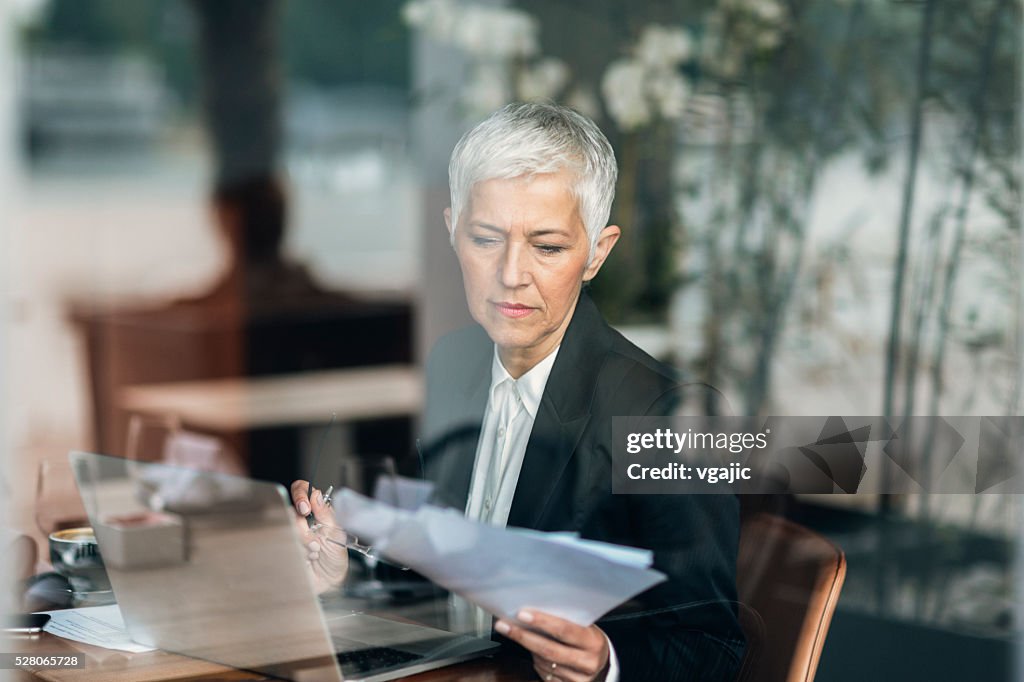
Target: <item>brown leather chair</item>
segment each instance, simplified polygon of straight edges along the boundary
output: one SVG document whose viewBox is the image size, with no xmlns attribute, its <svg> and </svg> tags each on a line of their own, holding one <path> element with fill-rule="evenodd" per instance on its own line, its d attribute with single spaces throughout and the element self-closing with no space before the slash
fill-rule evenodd
<svg viewBox="0 0 1024 682">
<path fill-rule="evenodd" d="M 778 516 L 761 513 L 742 524 L 737 567 L 737 586 L 741 606 L 739 610 L 740 621 L 748 640 L 748 647 L 740 677 L 743 682 L 812 682 L 846 573 L 846 561 L 842 550 L 820 535 Z"/>
</svg>

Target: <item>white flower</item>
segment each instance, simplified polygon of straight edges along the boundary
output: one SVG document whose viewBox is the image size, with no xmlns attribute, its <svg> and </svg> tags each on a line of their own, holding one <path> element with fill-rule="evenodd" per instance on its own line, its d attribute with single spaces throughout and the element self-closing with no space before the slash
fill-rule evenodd
<svg viewBox="0 0 1024 682">
<path fill-rule="evenodd" d="M 421 30 L 430 37 L 440 42 L 454 45 L 477 57 L 494 57 L 507 58 L 532 56 L 538 52 L 537 23 L 533 17 L 518 9 L 488 6 L 454 0 L 412 0 L 403 6 L 401 14 L 407 25 Z"/>
<path fill-rule="evenodd" d="M 492 7 L 470 4 L 462 5 L 460 13 L 456 18 L 452 42 L 470 54 L 479 57 L 493 57 L 502 58 L 527 57 L 536 54 L 538 50 L 537 37 L 537 23 L 531 16 L 519 10 L 500 7 Z"/>
<path fill-rule="evenodd" d="M 560 60 L 553 58 L 546 58 L 539 61 L 535 66 L 524 68 L 519 75 L 517 86 L 519 99 L 528 101 L 533 100 L 553 99 L 565 86 L 569 76 L 568 67 Z"/>
<path fill-rule="evenodd" d="M 401 15 L 403 22 L 412 27 L 418 28 L 422 28 L 428 19 L 430 10 L 429 7 L 430 3 L 429 0 L 412 0 L 404 5 L 401 10 Z"/>
<path fill-rule="evenodd" d="M 781 23 L 784 18 L 784 8 L 775 0 L 748 0 L 748 6 L 751 11 L 763 21 L 776 24 Z"/>
<path fill-rule="evenodd" d="M 491 16 L 488 8 L 473 5 L 461 9 L 456 20 L 452 37 L 453 43 L 470 54 L 480 56 L 488 53 L 490 39 L 488 34 L 493 32 Z"/>
<path fill-rule="evenodd" d="M 516 56 L 529 57 L 539 53 L 538 33 L 539 29 L 537 20 L 525 12 L 506 8 L 501 8 L 497 10 L 501 15 L 508 38 L 503 44 L 501 40 L 496 41 L 500 44 L 507 45 L 507 51 L 502 55 L 512 57 Z"/>
<path fill-rule="evenodd" d="M 681 118 L 685 111 L 690 89 L 683 77 L 678 73 L 665 69 L 652 74 L 647 83 L 648 92 L 662 117 L 669 120 L 675 120 Z"/>
<path fill-rule="evenodd" d="M 566 100 L 567 105 L 582 114 L 592 119 L 598 118 L 601 114 L 599 102 L 594 93 L 589 89 L 578 87 L 571 91 Z"/>
<path fill-rule="evenodd" d="M 620 128 L 627 131 L 644 126 L 651 121 L 651 111 L 644 90 L 646 70 L 643 64 L 634 59 L 619 59 L 611 63 L 602 78 L 601 88 L 609 114 Z"/>
<path fill-rule="evenodd" d="M 421 30 L 430 37 L 439 42 L 448 43 L 453 40 L 455 27 L 458 20 L 458 9 L 454 0 L 411 0 L 402 9 L 402 17 L 407 25 Z"/>
<path fill-rule="evenodd" d="M 650 24 L 644 29 L 635 50 L 636 57 L 646 65 L 657 68 L 673 67 L 689 59 L 692 54 L 692 41 L 687 31 L 681 27 L 670 27 L 657 24 Z"/>
<path fill-rule="evenodd" d="M 489 113 L 507 104 L 511 99 L 505 71 L 499 64 L 491 62 L 477 64 L 473 67 L 462 91 L 462 101 L 472 114 Z"/>
<path fill-rule="evenodd" d="M 754 40 L 756 47 L 761 50 L 770 50 L 775 48 L 781 43 L 782 37 L 781 33 L 777 30 L 772 28 L 764 28 L 758 32 Z"/>
<path fill-rule="evenodd" d="M 755 25 L 766 25 L 781 27 L 786 23 L 786 7 L 778 0 L 721 0 L 719 9 L 724 12 L 742 17 L 745 30 L 758 27 Z M 751 22 L 756 26 L 750 26 Z"/>
</svg>

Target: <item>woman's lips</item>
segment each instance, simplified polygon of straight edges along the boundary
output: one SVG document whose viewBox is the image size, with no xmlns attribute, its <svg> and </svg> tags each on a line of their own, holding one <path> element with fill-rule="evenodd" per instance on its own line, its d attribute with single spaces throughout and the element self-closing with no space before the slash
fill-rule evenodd
<svg viewBox="0 0 1024 682">
<path fill-rule="evenodd" d="M 521 318 L 526 316 L 533 312 L 534 308 L 520 304 L 509 303 L 505 302 L 498 302 L 493 304 L 502 315 L 511 318 Z"/>
</svg>

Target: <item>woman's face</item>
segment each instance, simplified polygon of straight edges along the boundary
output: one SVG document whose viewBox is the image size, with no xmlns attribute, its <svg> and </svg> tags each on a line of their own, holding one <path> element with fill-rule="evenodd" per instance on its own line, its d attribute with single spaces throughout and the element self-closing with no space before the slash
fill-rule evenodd
<svg viewBox="0 0 1024 682">
<path fill-rule="evenodd" d="M 567 171 L 508 179 L 491 179 L 474 185 L 455 232 L 454 246 L 462 271 L 468 305 L 473 318 L 482 325 L 497 347 L 503 365 L 515 378 L 522 375 L 555 349 L 561 342 L 578 299 L 582 283 L 595 277 L 619 235 L 619 227 L 609 226 L 602 231 L 592 260 L 589 240 L 571 186 L 571 177 Z M 450 211 L 445 213 L 451 231 Z"/>
</svg>

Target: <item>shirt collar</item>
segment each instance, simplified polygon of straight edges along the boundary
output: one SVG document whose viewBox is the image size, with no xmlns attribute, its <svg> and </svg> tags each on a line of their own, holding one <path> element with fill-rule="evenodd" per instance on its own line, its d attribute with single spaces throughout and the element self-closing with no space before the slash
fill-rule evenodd
<svg viewBox="0 0 1024 682">
<path fill-rule="evenodd" d="M 536 418 L 544 391 L 560 347 L 556 347 L 552 352 L 517 380 L 512 378 L 500 361 L 498 354 L 497 345 L 494 349 L 491 371 L 491 394 L 493 395 L 494 388 L 504 381 L 509 380 L 514 382 L 525 407 L 531 417 Z"/>
</svg>

